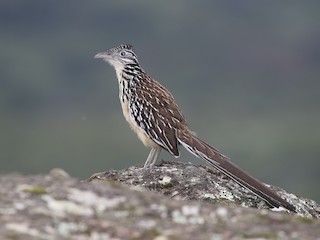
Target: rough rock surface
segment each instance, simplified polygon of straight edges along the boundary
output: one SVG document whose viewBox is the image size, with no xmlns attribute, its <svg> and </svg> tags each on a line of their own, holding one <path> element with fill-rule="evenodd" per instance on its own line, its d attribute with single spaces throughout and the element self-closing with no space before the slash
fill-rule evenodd
<svg viewBox="0 0 320 240">
<path fill-rule="evenodd" d="M 160 192 L 175 199 L 184 200 L 197 200 L 228 205 L 250 207 L 261 209 L 269 209 L 269 207 L 265 202 L 248 190 L 242 187 L 221 173 L 205 166 L 196 166 L 190 163 L 172 162 L 167 162 L 163 161 L 157 167 L 145 169 L 140 167 L 133 167 L 118 171 L 107 171 L 102 173 L 98 173 L 89 178 L 88 181 L 115 180 L 131 185 L 141 186 L 155 192 Z M 303 198 L 287 192 L 280 188 L 267 185 L 280 196 L 295 206 L 298 214 L 302 216 L 311 217 L 320 219 L 320 207 L 315 201 Z M 270 209 L 276 211 L 287 211 L 284 209 Z"/>
<path fill-rule="evenodd" d="M 320 221 L 316 219 L 319 215 L 319 205 L 310 200 L 302 199 L 273 187 L 276 191 L 301 210 L 300 214 L 308 217 L 301 216 L 285 212 L 273 212 L 266 209 L 258 209 L 242 207 L 240 205 L 263 208 L 267 206 L 250 193 L 240 188 L 230 180 L 204 167 L 198 167 L 190 164 L 170 163 L 163 163 L 163 165 L 148 169 L 143 169 L 135 167 L 119 171 L 110 171 L 92 176 L 88 182 L 82 182 L 69 176 L 62 170 L 57 169 L 53 170 L 47 175 L 38 175 L 26 176 L 19 174 L 12 174 L 0 175 L 0 239 L 13 239 L 17 240 L 42 239 L 151 239 L 159 240 L 178 239 L 320 239 Z M 123 185 L 120 181 L 128 183 Z"/>
</svg>

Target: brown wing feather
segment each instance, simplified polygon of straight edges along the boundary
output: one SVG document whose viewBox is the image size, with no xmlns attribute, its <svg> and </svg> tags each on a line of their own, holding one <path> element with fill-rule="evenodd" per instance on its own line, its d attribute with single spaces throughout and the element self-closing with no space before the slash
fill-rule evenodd
<svg viewBox="0 0 320 240">
<path fill-rule="evenodd" d="M 148 76 L 144 74 L 138 81 L 143 81 L 143 84 L 139 84 L 134 88 L 137 93 L 130 95 L 135 99 L 130 99 L 130 106 L 131 114 L 138 125 L 144 132 L 147 135 L 155 142 L 175 156 L 179 156 L 178 141 L 176 135 L 176 130 L 187 124 L 173 97 L 168 90 L 164 88 L 161 84 L 152 79 Z M 135 96 L 140 96 L 136 100 Z"/>
</svg>

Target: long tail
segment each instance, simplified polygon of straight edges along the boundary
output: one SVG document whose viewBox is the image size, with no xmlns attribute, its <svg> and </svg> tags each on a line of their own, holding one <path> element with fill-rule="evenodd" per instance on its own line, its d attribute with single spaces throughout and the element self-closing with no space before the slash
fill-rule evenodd
<svg viewBox="0 0 320 240">
<path fill-rule="evenodd" d="M 295 207 L 280 197 L 261 182 L 255 178 L 249 175 L 234 164 L 228 160 L 230 159 L 219 152 L 219 151 L 198 138 L 188 131 L 180 132 L 177 133 L 177 137 L 180 144 L 193 154 L 198 157 L 204 159 L 209 165 L 223 173 L 229 177 L 242 186 L 246 188 L 265 201 L 269 205 L 272 207 L 278 207 L 282 206 L 293 212 L 297 212 L 296 211 Z"/>
</svg>

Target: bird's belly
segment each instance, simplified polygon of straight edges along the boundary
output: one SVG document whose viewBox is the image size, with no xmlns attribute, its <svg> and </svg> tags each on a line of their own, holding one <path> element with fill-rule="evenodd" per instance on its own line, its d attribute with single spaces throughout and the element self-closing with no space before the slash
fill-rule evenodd
<svg viewBox="0 0 320 240">
<path fill-rule="evenodd" d="M 130 126 L 137 135 L 138 137 L 146 147 L 159 147 L 159 145 L 157 144 L 145 134 L 143 130 L 136 124 L 130 115 L 128 106 L 128 102 L 127 100 L 123 101 L 120 100 L 123 113 L 124 116 L 126 120 L 129 124 Z"/>
</svg>

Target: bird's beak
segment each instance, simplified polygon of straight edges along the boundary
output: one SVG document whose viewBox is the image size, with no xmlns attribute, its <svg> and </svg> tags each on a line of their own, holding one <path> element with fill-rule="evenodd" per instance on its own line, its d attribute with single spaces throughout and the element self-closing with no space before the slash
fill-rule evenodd
<svg viewBox="0 0 320 240">
<path fill-rule="evenodd" d="M 97 53 L 94 57 L 94 58 L 98 58 L 109 59 L 111 58 L 111 55 L 107 52 L 101 52 Z"/>
</svg>

